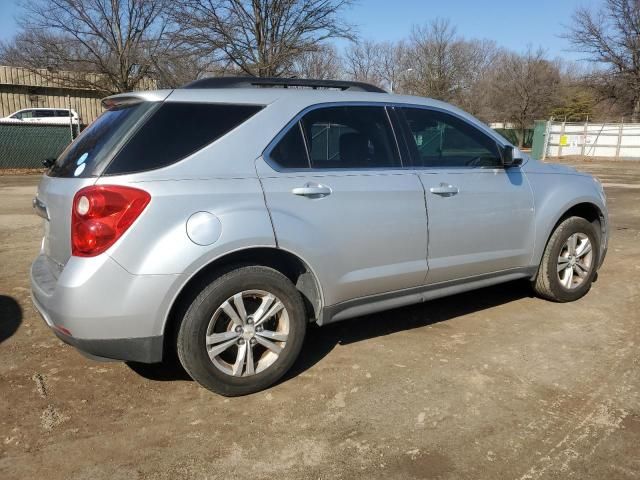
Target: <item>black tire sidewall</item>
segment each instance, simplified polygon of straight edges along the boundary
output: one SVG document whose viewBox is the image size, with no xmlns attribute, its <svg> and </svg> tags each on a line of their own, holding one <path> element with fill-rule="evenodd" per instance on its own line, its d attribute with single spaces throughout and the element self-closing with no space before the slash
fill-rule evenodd
<svg viewBox="0 0 640 480">
<path fill-rule="evenodd" d="M 307 319 L 303 302 L 300 295 L 288 278 L 275 270 L 265 267 L 243 267 L 229 272 L 214 281 L 201 292 L 186 313 L 178 333 L 178 352 L 181 363 L 194 380 L 210 390 L 228 396 L 244 395 L 264 389 L 278 381 L 294 363 L 301 349 L 305 337 Z M 283 350 L 276 361 L 264 371 L 248 377 L 234 377 L 219 370 L 212 362 L 207 353 L 205 342 L 206 333 L 211 316 L 222 303 L 235 294 L 247 290 L 263 290 L 273 294 L 282 301 L 289 315 L 289 332 L 288 339 Z"/>
<path fill-rule="evenodd" d="M 547 260 L 548 264 L 546 266 L 550 289 L 554 296 L 558 301 L 565 302 L 573 301 L 579 299 L 587 293 L 591 287 L 593 279 L 596 273 L 599 261 L 599 238 L 596 230 L 592 224 L 583 218 L 575 217 L 571 217 L 563 222 L 558 228 L 558 235 L 554 235 L 554 239 L 553 244 L 549 245 L 550 250 Z M 592 247 L 593 256 L 591 269 L 588 276 L 579 287 L 570 290 L 566 288 L 561 284 L 557 274 L 557 262 L 561 249 L 569 237 L 576 233 L 582 233 L 586 235 L 591 243 Z"/>
</svg>

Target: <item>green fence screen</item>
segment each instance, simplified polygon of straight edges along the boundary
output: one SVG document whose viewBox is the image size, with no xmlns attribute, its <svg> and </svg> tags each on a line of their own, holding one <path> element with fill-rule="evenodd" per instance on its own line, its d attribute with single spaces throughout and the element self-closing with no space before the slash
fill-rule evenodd
<svg viewBox="0 0 640 480">
<path fill-rule="evenodd" d="M 541 160 L 543 156 L 547 121 L 543 120 L 539 120 L 535 122 L 534 137 L 532 147 L 532 151 L 531 156 L 537 160 Z"/>
<path fill-rule="evenodd" d="M 511 143 L 516 146 L 520 144 L 519 140 L 523 133 L 519 130 L 513 129 L 493 129 L 497 132 L 504 137 Z M 522 148 L 531 148 L 533 139 L 534 129 L 526 129 L 524 132 L 524 136 L 522 144 Z"/>
<path fill-rule="evenodd" d="M 0 169 L 44 168 L 42 162 L 49 158 L 57 158 L 60 154 L 72 140 L 72 132 L 69 125 L 56 125 L 0 123 Z M 77 129 L 73 134 L 77 137 Z"/>
</svg>

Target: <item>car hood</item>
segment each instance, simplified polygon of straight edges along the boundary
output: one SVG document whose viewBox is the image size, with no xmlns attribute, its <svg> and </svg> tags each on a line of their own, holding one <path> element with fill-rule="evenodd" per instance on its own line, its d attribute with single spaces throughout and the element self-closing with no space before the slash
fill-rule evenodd
<svg viewBox="0 0 640 480">
<path fill-rule="evenodd" d="M 529 157 L 526 163 L 525 168 L 527 172 L 535 173 L 554 174 L 574 175 L 585 176 L 590 176 L 587 174 L 579 171 L 572 167 L 565 165 L 554 163 L 545 163 Z"/>
</svg>

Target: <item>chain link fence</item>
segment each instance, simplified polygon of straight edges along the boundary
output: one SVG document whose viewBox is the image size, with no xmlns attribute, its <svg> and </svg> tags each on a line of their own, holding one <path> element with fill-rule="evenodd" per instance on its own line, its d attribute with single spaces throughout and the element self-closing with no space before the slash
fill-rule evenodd
<svg viewBox="0 0 640 480">
<path fill-rule="evenodd" d="M 43 162 L 48 159 L 56 159 L 79 133 L 79 125 L 57 125 L 2 121 L 0 125 L 0 172 L 15 169 L 38 169 L 43 168 Z"/>
</svg>

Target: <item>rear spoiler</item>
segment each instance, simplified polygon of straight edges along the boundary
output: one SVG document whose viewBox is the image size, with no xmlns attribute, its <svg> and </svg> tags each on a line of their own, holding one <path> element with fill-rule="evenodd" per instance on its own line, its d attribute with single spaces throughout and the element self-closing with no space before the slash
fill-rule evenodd
<svg viewBox="0 0 640 480">
<path fill-rule="evenodd" d="M 102 104 L 105 109 L 110 109 L 118 107 L 130 106 L 139 103 L 147 101 L 150 102 L 160 102 L 165 100 L 173 91 L 172 89 L 168 89 L 164 90 L 142 91 L 133 92 L 113 95 L 105 98 L 102 100 Z"/>
</svg>

